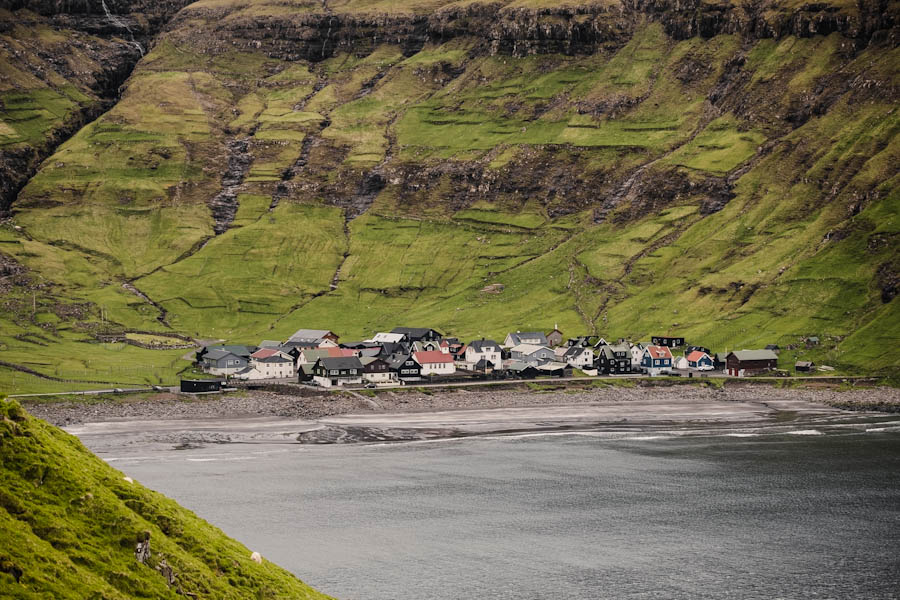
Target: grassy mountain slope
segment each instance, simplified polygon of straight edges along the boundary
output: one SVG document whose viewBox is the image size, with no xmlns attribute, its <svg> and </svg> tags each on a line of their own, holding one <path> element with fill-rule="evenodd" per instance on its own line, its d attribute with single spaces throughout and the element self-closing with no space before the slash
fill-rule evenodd
<svg viewBox="0 0 900 600">
<path fill-rule="evenodd" d="M 19 196 L 13 226 L 0 227 L 0 248 L 23 270 L 50 283 L 43 309 L 21 288 L 8 293 L 18 302 L 4 313 L 3 359 L 67 379 L 102 378 L 96 368 L 116 347 L 80 344 L 98 330 L 145 330 L 247 341 L 284 336 L 300 326 L 327 326 L 350 338 L 404 322 L 425 324 L 462 336 L 502 336 L 509 328 L 549 328 L 640 338 L 659 332 L 677 332 L 716 349 L 797 343 L 803 335 L 822 335 L 827 343 L 810 356 L 849 371 L 892 370 L 898 361 L 887 349 L 900 333 L 895 299 L 898 276 L 897 67 L 893 3 L 805 6 L 773 1 L 752 9 L 737 5 L 595 4 L 560 8 L 537 2 L 507 4 L 342 2 L 321 3 L 205 0 L 183 9 L 138 65 L 116 107 L 61 146 Z M 177 352 L 128 350 L 134 381 L 155 381 L 178 368 Z M 85 319 L 59 318 L 56 304 L 83 304 Z M 81 360 L 59 365 L 58 348 L 71 349 Z M 34 333 L 54 341 L 41 347 Z"/>
<path fill-rule="evenodd" d="M 162 495 L 125 480 L 123 475 L 86 450 L 76 438 L 28 415 L 17 404 L 0 399 L 0 588 L 3 598 L 109 599 L 130 598 L 183 598 L 179 591 L 205 598 L 306 598 L 311 599 L 326 598 L 270 562 L 256 563 L 250 559 L 251 551 Z M 136 539 L 149 533 L 151 556 L 146 565 L 138 562 L 134 555 Z M 163 561 L 174 569 L 176 585 L 170 586 L 156 567 Z"/>
</svg>

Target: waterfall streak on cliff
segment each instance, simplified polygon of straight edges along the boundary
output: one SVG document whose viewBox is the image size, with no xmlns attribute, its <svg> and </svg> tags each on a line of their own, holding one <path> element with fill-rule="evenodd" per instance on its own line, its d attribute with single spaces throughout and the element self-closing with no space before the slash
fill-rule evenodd
<svg viewBox="0 0 900 600">
<path fill-rule="evenodd" d="M 138 50 L 141 56 L 144 57 L 144 51 L 142 46 L 134 38 L 133 32 L 126 22 L 121 19 L 116 15 L 112 14 L 108 8 L 105 0 L 101 0 L 101 3 L 107 18 L 110 23 L 115 27 L 126 30 L 130 34 L 131 38 L 130 44 L 134 45 Z"/>
</svg>

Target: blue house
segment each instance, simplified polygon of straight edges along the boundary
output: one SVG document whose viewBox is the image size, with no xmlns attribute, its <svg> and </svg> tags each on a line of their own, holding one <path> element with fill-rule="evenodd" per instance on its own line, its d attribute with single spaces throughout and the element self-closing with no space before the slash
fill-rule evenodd
<svg viewBox="0 0 900 600">
<path fill-rule="evenodd" d="M 652 376 L 658 375 L 664 372 L 668 372 L 672 369 L 673 363 L 673 358 L 671 352 L 668 347 L 651 345 L 644 349 L 641 362 L 641 367 L 648 374 Z"/>
<path fill-rule="evenodd" d="M 686 358 L 688 362 L 688 367 L 700 370 L 712 370 L 714 367 L 714 361 L 707 353 L 699 350 L 695 350 L 687 355 Z"/>
</svg>

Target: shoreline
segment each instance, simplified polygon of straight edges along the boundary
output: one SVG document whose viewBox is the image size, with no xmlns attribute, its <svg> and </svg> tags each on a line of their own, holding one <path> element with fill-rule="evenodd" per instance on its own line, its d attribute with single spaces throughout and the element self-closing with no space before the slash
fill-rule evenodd
<svg viewBox="0 0 900 600">
<path fill-rule="evenodd" d="M 770 385 L 746 384 L 721 388 L 709 386 L 549 386 L 545 389 L 466 389 L 462 388 L 385 390 L 371 395 L 355 392 L 320 394 L 260 391 L 201 397 L 167 393 L 94 402 L 22 402 L 30 413 L 59 427 L 75 427 L 95 423 L 121 423 L 145 421 L 179 421 L 188 426 L 191 421 L 239 422 L 269 419 L 307 424 L 306 431 L 298 431 L 297 441 L 304 443 L 421 439 L 425 437 L 455 437 L 503 431 L 563 430 L 567 428 L 670 425 L 674 426 L 747 425 L 774 424 L 800 419 L 887 415 L 866 409 L 873 404 L 900 408 L 900 390 L 889 388 L 841 390 L 830 388 L 778 388 Z"/>
</svg>

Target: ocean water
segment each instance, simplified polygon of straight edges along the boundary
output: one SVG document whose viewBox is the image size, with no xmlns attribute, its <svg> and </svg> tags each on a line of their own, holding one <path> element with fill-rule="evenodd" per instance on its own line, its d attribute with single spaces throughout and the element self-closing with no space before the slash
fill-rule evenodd
<svg viewBox="0 0 900 600">
<path fill-rule="evenodd" d="M 620 435 L 586 432 L 549 435 L 495 436 L 413 443 L 307 446 L 285 443 L 216 444 L 181 450 L 104 438 L 100 456 L 144 484 L 165 493 L 320 590 L 342 599 L 408 600 L 475 598 L 521 599 L 684 598 L 900 598 L 900 431 L 891 426 L 834 432 L 806 429 L 761 435 L 746 431 L 701 436 L 666 433 Z"/>
</svg>

